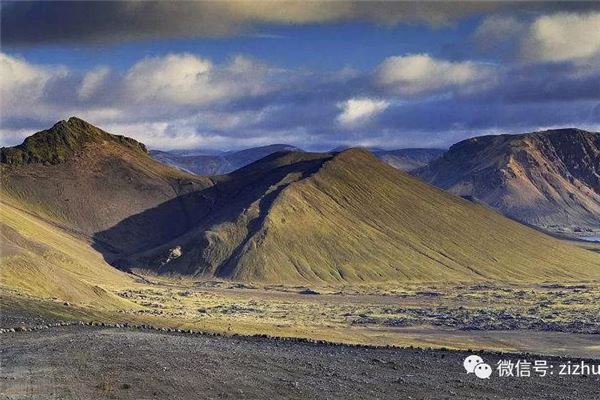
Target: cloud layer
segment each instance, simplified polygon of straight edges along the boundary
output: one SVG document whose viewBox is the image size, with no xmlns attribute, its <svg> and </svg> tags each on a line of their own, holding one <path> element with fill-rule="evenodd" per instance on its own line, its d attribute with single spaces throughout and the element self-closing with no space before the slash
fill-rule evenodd
<svg viewBox="0 0 600 400">
<path fill-rule="evenodd" d="M 102 63 L 85 70 L 58 65 L 36 64 L 13 54 L 0 53 L 0 145 L 16 145 L 27 135 L 52 125 L 57 120 L 77 115 L 112 132 L 132 136 L 155 148 L 235 148 L 285 142 L 309 149 L 323 150 L 345 143 L 385 147 L 446 146 L 465 137 L 488 133 L 517 132 L 568 125 L 600 131 L 600 12 L 588 9 L 598 3 L 528 3 L 522 6 L 527 10 L 543 7 L 557 12 L 516 15 L 510 12 L 515 3 L 438 3 L 433 7 L 427 3 L 383 3 L 375 7 L 372 3 L 330 2 L 289 2 L 283 8 L 269 2 L 185 2 L 175 7 L 165 2 L 116 2 L 86 3 L 84 16 L 81 3 L 2 3 L 2 43 L 20 44 L 132 39 L 154 37 L 231 35 L 267 23 L 290 24 L 326 23 L 334 21 L 367 21 L 387 25 L 405 21 L 441 23 L 490 9 L 503 11 L 483 20 L 467 40 L 481 51 L 449 56 L 419 52 L 383 56 L 370 62 L 374 67 L 361 71 L 345 68 L 329 72 L 279 66 L 247 55 L 234 55 L 223 63 L 198 53 L 176 52 L 137 59 L 123 71 Z M 16 24 L 24 18 L 31 18 L 28 24 Z M 59 22 L 64 21 L 64 29 L 54 29 Z"/>
<path fill-rule="evenodd" d="M 516 132 L 555 126 L 577 126 L 590 129 L 600 129 L 600 68 L 597 64 L 559 63 L 489 65 L 470 61 L 458 62 L 440 59 L 426 54 L 406 54 L 383 59 L 373 70 L 362 73 L 344 70 L 328 73 L 284 69 L 240 55 L 220 64 L 195 54 L 177 53 L 159 57 L 143 58 L 122 73 L 100 65 L 88 71 L 71 70 L 66 67 L 35 65 L 13 56 L 0 53 L 2 123 L 0 130 L 3 145 L 18 144 L 25 135 L 47 127 L 59 119 L 77 115 L 113 132 L 132 136 L 155 148 L 187 148 L 192 147 L 235 148 L 279 142 L 286 142 L 310 149 L 326 149 L 341 144 L 360 144 L 387 147 L 422 146 L 445 146 L 465 137 L 483 133 Z"/>
<path fill-rule="evenodd" d="M 559 13 L 539 16 L 531 20 L 525 20 L 512 16 L 493 16 L 488 18 L 480 25 L 475 34 L 476 41 L 483 50 L 492 52 L 502 50 L 509 56 L 530 63 L 575 61 L 579 63 L 593 61 L 595 64 L 600 56 L 600 11 L 584 13 Z"/>
<path fill-rule="evenodd" d="M 534 12 L 542 10 L 561 10 L 565 11 L 598 9 L 598 5 L 591 2 L 548 2 L 544 1 L 504 2 L 487 1 L 415 2 L 367 1 L 302 1 L 298 0 L 268 1 L 191 1 L 187 2 L 143 1 L 16 2 L 2 4 L 1 25 L 2 40 L 6 44 L 12 45 L 16 44 L 27 45 L 44 43 L 85 42 L 117 42 L 161 38 L 230 36 L 252 31 L 267 24 L 290 25 L 359 21 L 391 26 L 403 22 L 424 22 L 435 25 L 446 24 L 454 20 L 491 11 L 504 12 L 515 10 L 522 12 Z"/>
</svg>

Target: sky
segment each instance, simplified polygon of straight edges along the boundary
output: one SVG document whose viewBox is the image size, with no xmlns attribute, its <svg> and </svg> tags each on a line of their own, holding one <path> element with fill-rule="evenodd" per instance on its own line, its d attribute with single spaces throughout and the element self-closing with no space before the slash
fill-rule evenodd
<svg viewBox="0 0 600 400">
<path fill-rule="evenodd" d="M 231 150 L 283 142 L 310 150 L 326 150 L 342 145 L 386 148 L 427 147 L 445 148 L 468 137 L 491 134 L 518 133 L 562 127 L 600 131 L 600 2 L 471 2 L 230 1 L 208 2 L 0 2 L 0 146 L 18 145 L 28 135 L 75 115 L 109 132 L 133 137 L 156 149 L 210 149 Z"/>
</svg>

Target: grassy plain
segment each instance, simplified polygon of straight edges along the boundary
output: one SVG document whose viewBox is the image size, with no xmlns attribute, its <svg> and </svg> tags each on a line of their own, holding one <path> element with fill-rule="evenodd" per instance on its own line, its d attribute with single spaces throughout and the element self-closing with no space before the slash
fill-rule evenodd
<svg viewBox="0 0 600 400">
<path fill-rule="evenodd" d="M 600 349 L 593 347 L 600 328 L 600 284 L 590 282 L 573 285 L 548 284 L 523 286 L 478 284 L 453 286 L 413 285 L 400 289 L 384 288 L 319 288 L 319 294 L 308 292 L 305 287 L 251 286 L 226 282 L 148 277 L 143 281 L 134 282 L 127 287 L 104 289 L 124 301 L 113 308 L 74 303 L 66 304 L 59 300 L 27 296 L 5 289 L 1 291 L 0 304 L 3 310 L 19 308 L 64 320 L 100 321 L 114 323 L 124 322 L 182 329 L 190 329 L 232 335 L 263 335 L 307 338 L 345 343 L 405 346 L 489 349 L 511 351 L 536 351 L 540 353 L 600 356 Z"/>
</svg>

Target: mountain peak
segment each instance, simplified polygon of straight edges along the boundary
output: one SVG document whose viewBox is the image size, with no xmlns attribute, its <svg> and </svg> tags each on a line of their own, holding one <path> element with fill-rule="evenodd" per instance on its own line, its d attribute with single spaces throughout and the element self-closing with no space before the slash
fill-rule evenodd
<svg viewBox="0 0 600 400">
<path fill-rule="evenodd" d="M 71 117 L 67 120 L 60 120 L 49 129 L 38 132 L 26 138 L 22 144 L 12 147 L 4 147 L 0 149 L 0 162 L 4 164 L 33 164 L 37 163 L 52 164 L 58 164 L 66 161 L 75 155 L 81 152 L 91 143 L 97 143 L 112 142 L 140 152 L 147 153 L 146 147 L 141 143 L 133 139 L 123 136 L 110 134 L 77 117 Z"/>
</svg>

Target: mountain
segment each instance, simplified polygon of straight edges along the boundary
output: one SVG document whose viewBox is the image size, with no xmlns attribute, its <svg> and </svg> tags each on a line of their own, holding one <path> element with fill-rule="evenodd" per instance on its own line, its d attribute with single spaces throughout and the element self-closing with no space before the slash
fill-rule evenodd
<svg viewBox="0 0 600 400">
<path fill-rule="evenodd" d="M 198 212 L 195 204 L 186 203 L 185 193 L 209 187 L 212 181 L 170 168 L 156 161 L 149 156 L 144 145 L 132 139 L 108 133 L 80 119 L 73 117 L 66 121 L 60 121 L 51 128 L 34 134 L 18 146 L 0 149 L 0 176 L 1 180 L 0 201 L 0 287 L 40 297 L 54 297 L 83 304 L 94 304 L 98 307 L 121 307 L 125 302 L 130 310 L 135 305 L 115 295 L 111 288 L 131 287 L 133 280 L 131 276 L 112 267 L 106 261 L 111 248 L 130 248 L 140 244 L 153 245 L 162 241 L 164 235 L 180 233 L 176 227 L 185 225 Z M 160 218 L 137 226 L 135 236 L 121 237 L 111 243 L 92 243 L 97 233 L 115 226 L 128 217 L 177 198 L 169 208 L 165 208 Z M 93 249 L 103 245 L 103 253 Z"/>
<path fill-rule="evenodd" d="M 273 145 L 251 148 L 234 152 L 215 152 L 215 154 L 198 154 L 198 151 L 166 151 L 154 150 L 150 151 L 151 156 L 163 163 L 180 169 L 184 171 L 204 176 L 226 174 L 249 164 L 257 160 L 279 151 L 302 151 L 293 146 L 282 144 L 273 144 Z"/>
<path fill-rule="evenodd" d="M 19 146 L 0 149 L 2 191 L 3 201 L 17 206 L 82 236 L 89 237 L 99 231 L 108 229 L 131 215 L 156 206 L 186 193 L 212 185 L 211 179 L 199 177 L 165 166 L 149 156 L 144 145 L 132 139 L 110 134 L 74 116 L 67 121 L 60 121 L 51 128 L 32 135 Z M 166 213 L 164 219 L 177 218 L 182 212 L 174 210 Z M 179 202 L 172 207 L 185 209 L 188 205 L 184 202 Z M 175 219 L 171 223 L 182 222 Z M 147 234 L 152 237 L 154 231 Z"/>
<path fill-rule="evenodd" d="M 122 252 L 117 264 L 129 268 L 149 269 L 156 272 L 282 284 L 353 284 L 373 282 L 438 281 L 470 281 L 484 279 L 528 281 L 555 279 L 580 279 L 600 276 L 600 255 L 565 244 L 502 216 L 484 206 L 470 202 L 435 188 L 387 165 L 365 150 L 353 149 L 336 154 L 291 152 L 276 153 L 225 176 L 215 178 L 215 185 L 194 195 L 210 199 L 210 213 L 197 221 L 192 229 L 160 246 L 136 252 Z M 161 214 L 168 203 L 123 221 L 128 226 L 137 226 L 136 219 L 147 220 Z M 118 225 L 102 235 L 118 237 L 122 235 Z"/>
<path fill-rule="evenodd" d="M 542 228 L 569 232 L 600 229 L 600 133 L 573 129 L 559 129 L 524 134 L 475 137 L 456 144 L 442 157 L 425 167 L 413 172 L 424 180 L 458 195 L 473 197 L 513 218 Z"/>
<path fill-rule="evenodd" d="M 146 153 L 147 151 L 144 145 L 130 138 L 118 135 L 112 135 L 76 117 L 72 117 L 67 121 L 60 121 L 51 128 L 37 133 L 29 137 L 20 145 L 13 147 L 1 147 L 0 152 L 0 160 L 1 164 L 14 165 L 41 164 L 47 165 L 63 163 L 73 158 L 84 151 L 85 147 L 101 144 L 107 142 L 116 144 L 132 152 Z"/>
<path fill-rule="evenodd" d="M 442 156 L 446 150 L 431 148 L 408 148 L 392 150 L 386 150 L 374 147 L 366 147 L 365 149 L 371 152 L 378 158 L 395 168 L 404 171 L 409 172 L 425 166 L 430 162 Z M 333 152 L 339 152 L 352 148 L 348 146 L 339 146 L 331 150 Z"/>
<path fill-rule="evenodd" d="M 444 154 L 445 150 L 441 149 L 423 148 L 407 148 L 405 149 L 377 151 L 373 153 L 380 159 L 395 168 L 404 171 L 409 172 L 419 168 L 423 167 L 432 161 L 439 158 Z"/>
<path fill-rule="evenodd" d="M 283 144 L 275 144 L 267 146 L 251 148 L 235 152 L 214 152 L 210 154 L 200 151 L 171 151 L 151 150 L 149 154 L 157 160 L 167 165 L 175 167 L 187 172 L 205 176 L 226 174 L 276 152 L 285 151 L 303 151 L 296 147 Z M 367 148 L 379 158 L 396 168 L 405 171 L 410 171 L 424 166 L 431 161 L 441 156 L 445 150 L 440 149 L 412 148 L 393 150 L 387 150 L 376 148 Z M 331 152 L 339 152 L 351 148 L 347 146 L 338 146 Z"/>
<path fill-rule="evenodd" d="M 0 285 L 38 295 L 54 292 L 79 300 L 102 298 L 105 305 L 121 301 L 105 288 L 124 286 L 133 278 L 107 265 L 162 273 L 280 284 L 339 284 L 398 283 L 418 281 L 458 282 L 491 279 L 511 281 L 580 280 L 600 278 L 600 255 L 570 246 L 502 216 L 484 206 L 456 197 L 386 165 L 368 152 L 357 148 L 338 153 L 277 152 L 224 176 L 198 177 L 166 166 L 151 158 L 139 142 L 109 134 L 75 117 L 33 135 L 20 146 L 1 149 L 2 195 L 0 203 L 2 244 Z"/>
</svg>

